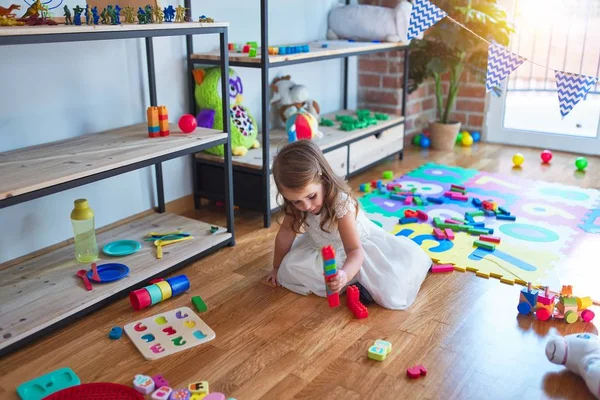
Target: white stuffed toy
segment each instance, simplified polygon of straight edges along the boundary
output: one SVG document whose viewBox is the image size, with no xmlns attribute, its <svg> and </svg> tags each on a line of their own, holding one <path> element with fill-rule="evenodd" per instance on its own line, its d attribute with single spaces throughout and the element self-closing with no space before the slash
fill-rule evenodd
<svg viewBox="0 0 600 400">
<path fill-rule="evenodd" d="M 331 40 L 348 39 L 360 41 L 372 41 L 399 42 L 408 43 L 407 34 L 412 8 L 412 4 L 406 0 L 401 0 L 395 8 L 391 8 L 368 5 L 358 5 L 354 4 L 350 5 L 337 4 L 329 13 L 327 38 Z M 422 34 L 417 38 L 423 38 Z"/>
<path fill-rule="evenodd" d="M 555 337 L 549 340 L 546 345 L 545 352 L 548 360 L 555 364 L 563 365 L 568 369 L 583 378 L 587 386 L 591 392 L 596 398 L 600 399 L 600 341 L 597 335 L 586 333 L 573 334 L 562 337 Z"/>
<path fill-rule="evenodd" d="M 292 81 L 290 74 L 282 77 L 276 77 L 271 85 L 271 89 L 273 96 L 270 103 L 277 105 L 279 120 L 284 126 L 289 117 L 297 112 L 302 108 L 312 115 L 318 122 L 320 110 L 319 105 L 315 100 L 309 98 L 309 93 L 307 87 L 303 85 L 299 85 Z"/>
</svg>

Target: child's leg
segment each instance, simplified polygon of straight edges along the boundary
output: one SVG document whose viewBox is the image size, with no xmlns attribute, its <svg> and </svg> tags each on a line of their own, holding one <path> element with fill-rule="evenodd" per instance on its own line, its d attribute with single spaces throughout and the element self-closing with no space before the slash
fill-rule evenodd
<svg viewBox="0 0 600 400">
<path fill-rule="evenodd" d="M 279 268 L 277 280 L 284 287 L 296 293 L 306 295 L 313 293 L 321 297 L 326 297 L 325 286 L 322 263 L 319 252 L 310 246 L 306 242 L 303 237 L 299 237 L 294 243 L 291 249 L 284 258 Z"/>
</svg>

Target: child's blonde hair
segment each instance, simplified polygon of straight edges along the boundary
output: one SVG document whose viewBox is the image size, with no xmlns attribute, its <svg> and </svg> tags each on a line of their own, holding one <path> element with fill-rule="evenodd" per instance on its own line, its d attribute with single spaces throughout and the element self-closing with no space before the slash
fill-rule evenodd
<svg viewBox="0 0 600 400">
<path fill-rule="evenodd" d="M 312 140 L 300 140 L 285 145 L 279 152 L 274 160 L 272 170 L 277 189 L 281 194 L 282 187 L 292 190 L 301 189 L 312 183 L 322 183 L 324 187 L 324 197 L 321 212 L 322 217 L 320 226 L 322 230 L 328 232 L 325 227 L 336 227 L 335 203 L 340 193 L 347 193 L 349 201 L 355 202 L 355 207 L 358 213 L 358 203 L 352 195 L 350 186 L 341 178 L 335 174 L 318 146 Z M 280 205 L 284 214 L 293 217 L 292 225 L 294 232 L 299 233 L 306 220 L 307 213 L 299 210 L 290 202 L 282 196 L 284 202 Z"/>
</svg>

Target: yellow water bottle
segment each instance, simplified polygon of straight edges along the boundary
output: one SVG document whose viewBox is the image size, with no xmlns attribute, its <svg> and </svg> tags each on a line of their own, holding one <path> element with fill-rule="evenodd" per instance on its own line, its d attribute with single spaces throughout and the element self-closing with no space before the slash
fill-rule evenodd
<svg viewBox="0 0 600 400">
<path fill-rule="evenodd" d="M 99 251 L 96 240 L 95 229 L 95 219 L 94 214 L 86 199 L 77 199 L 74 203 L 74 207 L 70 216 L 74 232 L 75 254 L 78 261 L 82 263 L 89 263 L 97 260 Z"/>
</svg>

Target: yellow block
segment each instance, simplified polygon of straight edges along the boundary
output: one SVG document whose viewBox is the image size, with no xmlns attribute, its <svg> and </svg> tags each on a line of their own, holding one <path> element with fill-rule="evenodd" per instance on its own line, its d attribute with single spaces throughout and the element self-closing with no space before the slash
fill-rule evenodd
<svg viewBox="0 0 600 400">
<path fill-rule="evenodd" d="M 172 295 L 172 290 L 170 284 L 166 281 L 162 281 L 154 283 L 159 287 L 159 288 L 162 294 L 162 297 L 163 301 L 171 297 Z"/>
<path fill-rule="evenodd" d="M 475 272 L 475 274 L 478 270 L 478 268 L 468 266 L 467 268 L 466 266 L 466 270 L 471 272 Z"/>
<path fill-rule="evenodd" d="M 577 297 L 577 305 L 579 310 L 581 310 L 589 308 L 593 303 L 591 297 Z"/>
<path fill-rule="evenodd" d="M 149 106 L 147 110 L 147 118 L 148 126 L 158 126 L 159 124 L 159 119 L 158 108 L 155 106 Z"/>
<path fill-rule="evenodd" d="M 489 276 L 497 279 L 501 279 L 503 275 L 498 273 L 492 272 L 490 272 Z"/>
<path fill-rule="evenodd" d="M 514 282 L 516 283 L 524 286 L 527 285 L 527 284 L 528 283 L 523 280 L 516 278 L 515 278 Z"/>
<path fill-rule="evenodd" d="M 486 273 L 482 272 L 478 272 L 480 271 L 476 272 L 476 276 L 484 278 L 489 279 L 489 277 L 490 275 Z"/>
<path fill-rule="evenodd" d="M 464 267 L 462 267 L 454 265 L 454 269 L 455 271 L 464 272 L 466 271 L 466 268 Z"/>
<path fill-rule="evenodd" d="M 504 278 L 500 278 L 500 282 L 503 283 L 510 285 L 514 285 L 515 281 L 510 279 Z"/>
</svg>

